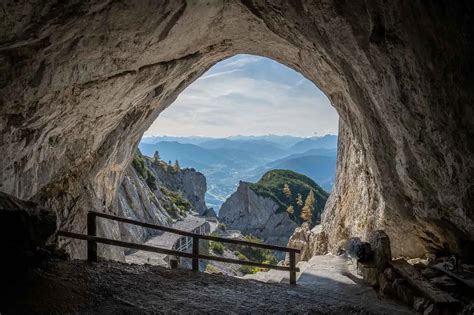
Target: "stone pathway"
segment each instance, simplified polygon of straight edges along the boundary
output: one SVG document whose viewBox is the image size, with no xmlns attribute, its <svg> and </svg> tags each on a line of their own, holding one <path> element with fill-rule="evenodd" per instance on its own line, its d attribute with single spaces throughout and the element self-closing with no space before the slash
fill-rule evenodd
<svg viewBox="0 0 474 315">
<path fill-rule="evenodd" d="M 360 307 L 374 313 L 412 313 L 407 308 L 393 301 L 379 299 L 376 291 L 365 283 L 360 276 L 356 275 L 349 260 L 341 256 L 326 255 L 322 256 L 315 256 L 307 262 L 301 262 L 297 264 L 301 271 L 298 273 L 297 282 L 298 286 L 312 291 L 314 295 L 324 300 L 329 297 L 337 299 L 344 303 Z M 262 272 L 252 275 L 247 275 L 242 278 L 246 279 L 252 279 L 262 281 L 268 283 L 289 283 L 289 273 L 275 270 L 271 270 L 267 272 Z"/>
<path fill-rule="evenodd" d="M 114 262 L 89 263 L 85 261 L 67 261 L 51 260 L 36 271 L 28 282 L 20 284 L 20 291 L 9 290 L 15 296 L 8 298 L 9 304 L 4 313 L 51 314 L 115 314 L 188 313 L 233 314 L 294 313 L 329 314 L 410 314 L 409 310 L 404 307 L 380 300 L 366 288 L 359 288 L 357 283 L 351 283 L 341 277 L 333 278 L 324 272 L 319 274 L 303 273 L 300 285 L 294 286 L 277 283 L 267 283 L 219 275 L 213 275 L 185 270 L 172 270 L 150 265 L 136 265 Z M 326 265 L 325 270 L 332 269 Z"/>
</svg>

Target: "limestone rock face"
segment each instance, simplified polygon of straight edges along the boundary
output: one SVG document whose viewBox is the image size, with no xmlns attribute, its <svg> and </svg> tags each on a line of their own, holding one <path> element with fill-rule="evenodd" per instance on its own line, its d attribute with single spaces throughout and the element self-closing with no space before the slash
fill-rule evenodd
<svg viewBox="0 0 474 315">
<path fill-rule="evenodd" d="M 170 224 L 171 218 L 164 208 L 157 194 L 149 188 L 145 181 L 139 176 L 134 168 L 131 165 L 127 170 L 122 183 L 118 191 L 117 198 L 117 204 L 118 214 L 129 218 L 144 222 L 166 226 Z M 120 235 L 123 240 L 141 243 L 158 233 L 156 231 L 129 224 L 120 224 Z"/>
<path fill-rule="evenodd" d="M 148 158 L 142 156 L 144 162 L 148 171 L 156 178 L 156 189 L 150 188 L 145 179 L 144 180 L 131 164 L 127 169 L 123 181 L 118 191 L 116 201 L 116 208 L 118 211 L 118 215 L 144 222 L 166 226 L 170 225 L 173 219 L 167 211 L 165 206 L 172 207 L 176 207 L 169 198 L 160 191 L 161 186 L 173 191 L 180 192 L 192 205 L 194 210 L 201 214 L 205 214 L 207 209 L 204 200 L 207 185 L 205 176 L 193 169 L 182 169 L 178 172 L 168 171 L 159 165 L 154 163 Z M 147 229 L 129 224 L 123 224 L 119 223 L 118 226 L 121 240 L 142 243 L 159 233 L 159 231 Z M 105 246 L 100 248 L 102 256 L 123 260 L 123 251 Z M 105 234 L 115 228 L 115 223 L 112 221 L 103 221 L 101 226 L 102 230 L 101 232 Z"/>
<path fill-rule="evenodd" d="M 157 167 L 149 167 L 155 175 L 160 185 L 161 185 L 175 191 L 180 191 L 186 199 L 190 201 L 193 206 L 195 211 L 201 215 L 205 215 L 208 209 L 205 203 L 205 194 L 207 190 L 207 184 L 205 176 L 201 173 L 193 169 L 185 168 L 176 173 L 167 172 L 163 168 Z M 147 163 L 150 164 L 149 160 Z"/>
<path fill-rule="evenodd" d="M 365 240 L 371 231 L 382 228 L 390 238 L 393 255 L 422 256 L 425 252 L 448 251 L 461 253 L 474 239 L 474 168 L 472 139 L 474 130 L 473 45 L 472 3 L 468 1 L 421 2 L 411 1 L 279 1 L 229 0 L 204 2 L 168 1 L 106 2 L 98 0 L 57 2 L 52 1 L 5 1 L 0 14 L 0 151 L 0 190 L 20 198 L 35 200 L 58 214 L 61 228 L 83 233 L 85 229 L 85 212 L 90 209 L 113 213 L 116 195 L 141 135 L 186 86 L 219 60 L 240 53 L 249 53 L 270 57 L 299 71 L 324 91 L 340 115 L 339 147 L 336 182 L 322 218 L 322 225 L 327 237 L 328 250 L 335 250 L 340 241 L 355 236 Z M 77 258 L 85 253 L 83 243 L 72 243 L 67 246 Z M 120 234 L 117 227 L 106 231 L 110 234 Z"/>
<path fill-rule="evenodd" d="M 252 235 L 262 239 L 268 244 L 277 245 L 286 245 L 290 236 L 298 225 L 291 219 L 286 211 L 279 211 L 279 206 L 273 199 L 260 196 L 256 194 L 253 190 L 249 188 L 249 184 L 245 182 L 240 182 L 238 189 L 223 203 L 219 212 L 219 218 L 221 222 L 225 224 L 227 229 L 235 229 L 240 230 L 243 234 Z"/>
</svg>

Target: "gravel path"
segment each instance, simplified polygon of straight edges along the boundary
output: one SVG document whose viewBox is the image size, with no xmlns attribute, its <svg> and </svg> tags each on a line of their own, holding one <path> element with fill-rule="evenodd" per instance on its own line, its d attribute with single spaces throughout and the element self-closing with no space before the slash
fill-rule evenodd
<svg viewBox="0 0 474 315">
<path fill-rule="evenodd" d="M 196 273 L 186 270 L 171 270 L 156 266 L 144 265 L 133 265 L 116 262 L 89 263 L 85 261 L 69 261 L 51 260 L 35 271 L 29 282 L 22 285 L 24 291 L 20 294 L 16 294 L 16 299 L 10 299 L 11 305 L 4 314 L 16 313 L 56 314 L 79 313 L 95 314 L 130 313 L 223 313 L 228 314 L 257 313 L 305 313 L 318 314 L 391 313 L 396 314 L 403 313 L 404 308 L 380 308 L 373 312 L 373 308 L 350 304 L 321 290 L 316 291 L 300 286 L 290 286 L 286 284 L 275 284 L 234 278 L 227 276 Z M 382 302 L 377 299 L 371 302 L 372 305 Z"/>
</svg>

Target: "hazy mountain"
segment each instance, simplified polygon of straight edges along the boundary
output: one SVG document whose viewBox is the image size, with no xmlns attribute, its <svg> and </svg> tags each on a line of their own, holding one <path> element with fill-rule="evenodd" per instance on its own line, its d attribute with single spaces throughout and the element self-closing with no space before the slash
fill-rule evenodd
<svg viewBox="0 0 474 315">
<path fill-rule="evenodd" d="M 155 144 L 159 142 L 165 141 L 170 142 L 178 142 L 184 144 L 199 144 L 205 141 L 211 140 L 215 138 L 207 137 L 188 137 L 166 136 L 147 136 L 142 138 L 140 142 L 142 143 L 151 144 Z"/>
<path fill-rule="evenodd" d="M 320 137 L 308 138 L 298 142 L 292 146 L 289 150 L 294 153 L 299 152 L 303 152 L 312 149 L 332 149 L 337 148 L 337 135 L 327 135 Z"/>
<path fill-rule="evenodd" d="M 307 176 L 319 184 L 325 191 L 331 191 L 335 179 L 336 165 L 336 156 L 327 156 L 309 155 L 286 160 L 279 162 L 273 162 L 268 165 L 272 169 L 287 169 Z"/>
<path fill-rule="evenodd" d="M 182 167 L 191 167 L 203 173 L 207 177 L 208 189 L 206 196 L 206 203 L 217 211 L 226 198 L 236 190 L 240 180 L 255 182 L 259 180 L 264 173 L 273 169 L 288 169 L 306 175 L 323 187 L 326 191 L 330 191 L 334 180 L 337 150 L 337 136 L 314 137 L 306 139 L 289 136 L 270 136 L 236 136 L 229 138 L 181 137 L 161 137 L 147 138 L 146 142 L 141 141 L 139 148 L 144 155 L 153 156 L 155 150 L 159 152 L 162 160 L 173 162 L 178 159 Z M 161 139 L 179 139 L 175 141 L 159 141 L 155 143 L 147 142 Z"/>
<path fill-rule="evenodd" d="M 235 136 L 231 136 L 226 139 L 233 140 L 264 140 L 272 143 L 277 145 L 282 148 L 288 148 L 300 141 L 301 141 L 305 138 L 301 137 L 282 135 L 273 135 L 251 136 L 244 136 L 239 135 Z"/>
<path fill-rule="evenodd" d="M 235 166 L 233 162 L 229 160 L 224 156 L 203 148 L 199 146 L 191 144 L 186 144 L 175 142 L 162 141 L 155 144 L 140 143 L 139 148 L 143 155 L 153 156 L 154 152 L 158 151 L 162 160 L 166 161 L 170 160 L 173 164 L 175 160 L 179 160 L 181 166 L 188 167 L 193 167 L 197 169 L 206 168 L 222 165 L 229 167 Z"/>
<path fill-rule="evenodd" d="M 276 159 L 288 155 L 288 152 L 277 145 L 271 142 L 264 140 L 241 140 L 219 139 L 215 139 L 201 143 L 200 146 L 207 149 L 230 149 L 237 150 L 253 154 L 254 158 L 261 160 L 270 159 Z"/>
</svg>

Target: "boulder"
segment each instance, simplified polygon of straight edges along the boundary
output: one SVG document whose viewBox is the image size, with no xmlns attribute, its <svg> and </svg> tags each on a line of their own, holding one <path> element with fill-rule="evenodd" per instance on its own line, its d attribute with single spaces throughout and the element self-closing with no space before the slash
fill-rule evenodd
<svg viewBox="0 0 474 315">
<path fill-rule="evenodd" d="M 375 266 L 378 272 L 383 272 L 387 268 L 388 264 L 392 259 L 391 253 L 390 240 L 388 236 L 385 232 L 380 230 L 375 230 L 377 231 L 372 232 L 369 237 L 369 241 L 372 253 L 372 257 L 371 261 Z"/>
<path fill-rule="evenodd" d="M 34 267 L 45 258 L 49 257 L 53 254 L 57 254 L 55 245 L 56 240 L 55 235 L 57 228 L 57 219 L 55 214 L 43 208 L 39 207 L 33 202 L 21 200 L 5 193 L 0 192 L 0 243 L 4 257 L 2 264 L 2 285 L 6 285 L 10 283 L 19 281 L 25 275 L 27 270 Z"/>
</svg>

